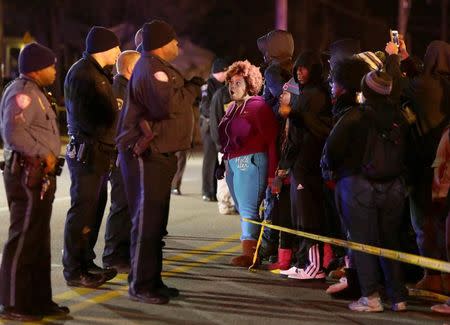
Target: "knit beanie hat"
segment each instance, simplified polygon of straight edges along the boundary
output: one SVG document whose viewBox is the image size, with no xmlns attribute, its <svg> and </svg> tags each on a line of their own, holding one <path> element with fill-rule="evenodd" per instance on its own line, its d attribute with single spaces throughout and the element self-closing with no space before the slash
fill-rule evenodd
<svg viewBox="0 0 450 325">
<path fill-rule="evenodd" d="M 165 22 L 161 20 L 154 20 L 149 23 L 145 23 L 142 28 L 143 30 L 142 36 L 143 40 L 142 45 L 144 51 L 149 51 L 157 49 L 167 44 L 176 38 L 176 34 L 172 26 Z"/>
<path fill-rule="evenodd" d="M 100 26 L 93 26 L 90 30 L 86 38 L 86 51 L 91 54 L 102 52 L 109 50 L 115 47 L 120 45 L 119 40 L 115 33 L 108 29 Z"/>
<path fill-rule="evenodd" d="M 286 91 L 295 95 L 299 95 L 299 87 L 297 83 L 295 82 L 294 78 L 291 78 L 290 80 L 283 85 L 283 91 Z"/>
<path fill-rule="evenodd" d="M 376 94 L 385 96 L 390 94 L 392 90 L 393 81 L 390 75 L 384 72 L 380 71 L 372 71 L 366 74 L 362 80 L 362 90 L 364 97 L 369 98 L 372 92 Z"/>
<path fill-rule="evenodd" d="M 224 59 L 220 58 L 216 58 L 213 63 L 211 69 L 212 73 L 216 73 L 223 72 L 227 70 L 229 65 Z"/>
<path fill-rule="evenodd" d="M 375 70 L 379 70 L 383 67 L 383 63 L 375 54 L 375 53 L 368 51 L 364 52 L 362 52 L 354 55 L 355 58 L 362 60 L 367 63 L 372 71 Z"/>
<path fill-rule="evenodd" d="M 56 57 L 54 52 L 50 49 L 44 46 L 37 43 L 32 43 L 25 46 L 21 51 L 19 55 L 19 73 L 27 73 L 40 70 L 48 67 L 53 65 L 56 61 Z"/>
</svg>

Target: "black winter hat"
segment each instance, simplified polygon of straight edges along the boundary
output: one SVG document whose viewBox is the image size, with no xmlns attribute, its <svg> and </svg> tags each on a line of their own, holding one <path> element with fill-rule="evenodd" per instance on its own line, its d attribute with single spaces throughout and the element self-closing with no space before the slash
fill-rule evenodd
<svg viewBox="0 0 450 325">
<path fill-rule="evenodd" d="M 361 87 L 361 81 L 364 75 L 370 72 L 370 68 L 368 64 L 364 61 L 354 57 L 352 58 L 346 58 L 341 60 L 337 62 L 334 68 L 331 73 L 332 78 L 333 82 L 337 83 L 341 86 L 348 91 L 352 92 L 356 92 L 360 91 Z"/>
<path fill-rule="evenodd" d="M 27 73 L 40 70 L 48 67 L 53 65 L 56 61 L 56 57 L 54 52 L 50 49 L 40 44 L 36 43 L 32 43 L 25 46 L 21 51 L 19 55 L 19 73 Z"/>
<path fill-rule="evenodd" d="M 144 51 L 149 51 L 157 49 L 167 44 L 176 38 L 176 34 L 172 26 L 165 22 L 161 20 L 154 20 L 149 23 L 145 23 L 142 28 L 142 39 L 143 37 L 142 46 Z"/>
<path fill-rule="evenodd" d="M 224 58 L 216 58 L 213 63 L 211 69 L 212 73 L 216 73 L 223 72 L 227 70 L 229 65 Z"/>
<path fill-rule="evenodd" d="M 120 45 L 119 40 L 115 33 L 108 29 L 100 26 L 93 26 L 90 30 L 86 38 L 86 51 L 91 54 L 102 52 L 109 50 L 115 47 Z"/>
<path fill-rule="evenodd" d="M 350 56 L 355 54 L 361 52 L 360 45 L 360 41 L 349 38 L 345 38 L 347 39 L 341 39 L 336 41 L 331 44 L 328 53 L 331 57 L 336 56 Z"/>
</svg>

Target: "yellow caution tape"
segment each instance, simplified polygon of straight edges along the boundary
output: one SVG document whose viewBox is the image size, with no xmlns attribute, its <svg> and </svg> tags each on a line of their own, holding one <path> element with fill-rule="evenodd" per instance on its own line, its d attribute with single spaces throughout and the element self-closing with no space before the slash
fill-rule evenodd
<svg viewBox="0 0 450 325">
<path fill-rule="evenodd" d="M 299 236 L 334 245 L 345 247 L 350 249 L 399 261 L 429 269 L 450 273 L 450 263 L 448 262 L 426 257 L 416 255 L 397 251 L 349 241 L 323 236 L 295 230 L 270 224 L 259 222 L 246 218 L 242 218 L 243 221 L 263 226 L 262 228 L 266 227 Z"/>
<path fill-rule="evenodd" d="M 255 271 L 255 269 L 254 269 L 257 264 L 259 248 L 260 248 L 262 242 L 262 238 L 264 233 L 265 226 L 267 223 L 268 222 L 264 220 L 261 224 L 262 225 L 257 243 L 254 255 L 253 254 L 253 259 L 252 264 L 249 268 L 250 271 Z"/>
</svg>

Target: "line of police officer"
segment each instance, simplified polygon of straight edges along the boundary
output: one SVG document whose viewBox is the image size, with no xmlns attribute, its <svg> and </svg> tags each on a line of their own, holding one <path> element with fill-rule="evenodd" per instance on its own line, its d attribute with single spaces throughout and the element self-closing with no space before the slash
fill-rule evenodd
<svg viewBox="0 0 450 325">
<path fill-rule="evenodd" d="M 193 102 L 199 94 L 203 80 L 197 78 L 187 81 L 169 62 L 178 56 L 178 44 L 174 29 L 163 21 L 155 20 L 142 26 L 141 56 L 133 60 L 122 59 L 130 62 L 119 71 L 114 92 L 108 67 L 114 65 L 120 53 L 118 37 L 111 31 L 98 25 L 92 28 L 86 37 L 86 50 L 81 59 L 74 64 L 67 74 L 64 87 L 70 141 L 67 147 L 66 158 L 71 178 L 71 206 L 67 215 L 64 234 L 63 272 L 68 286 L 97 287 L 117 275 L 116 266 L 130 267 L 129 282 L 130 299 L 161 305 L 179 294 L 177 289 L 167 287 L 161 279 L 163 238 L 167 231 L 171 184 L 176 168 L 175 152 L 190 148 L 193 129 Z M 60 142 L 55 113 L 52 108 L 43 87 L 51 85 L 55 78 L 55 55 L 51 50 L 37 43 L 31 43 L 22 50 L 19 57 L 20 77 L 6 87 L 0 105 L 0 126 L 5 148 L 4 179 L 11 219 L 8 241 L 5 246 L 0 271 L 0 317 L 13 320 L 34 321 L 48 315 L 67 315 L 70 309 L 52 302 L 50 275 L 50 219 L 55 190 Z M 117 190 L 108 220 L 104 258 L 104 269 L 94 264 L 94 249 L 106 203 L 108 180 Z M 124 219 L 131 217 L 131 235 L 124 233 Z M 124 186 L 127 202 L 120 201 Z M 123 91 L 128 79 L 130 79 L 125 96 Z M 118 176 L 118 166 L 123 177 Z"/>
</svg>

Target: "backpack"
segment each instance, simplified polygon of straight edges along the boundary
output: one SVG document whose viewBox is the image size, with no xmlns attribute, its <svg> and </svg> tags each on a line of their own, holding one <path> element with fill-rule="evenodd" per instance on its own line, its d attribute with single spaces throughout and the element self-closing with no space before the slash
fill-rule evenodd
<svg viewBox="0 0 450 325">
<path fill-rule="evenodd" d="M 405 156 L 406 142 L 405 123 L 399 114 L 396 115 L 392 122 L 382 127 L 376 118 L 377 112 L 371 107 L 364 104 L 361 108 L 363 111 L 363 116 L 369 121 L 368 133 L 361 169 L 362 173 L 367 179 L 375 181 L 387 181 L 392 180 L 402 175 L 405 171 Z"/>
</svg>

